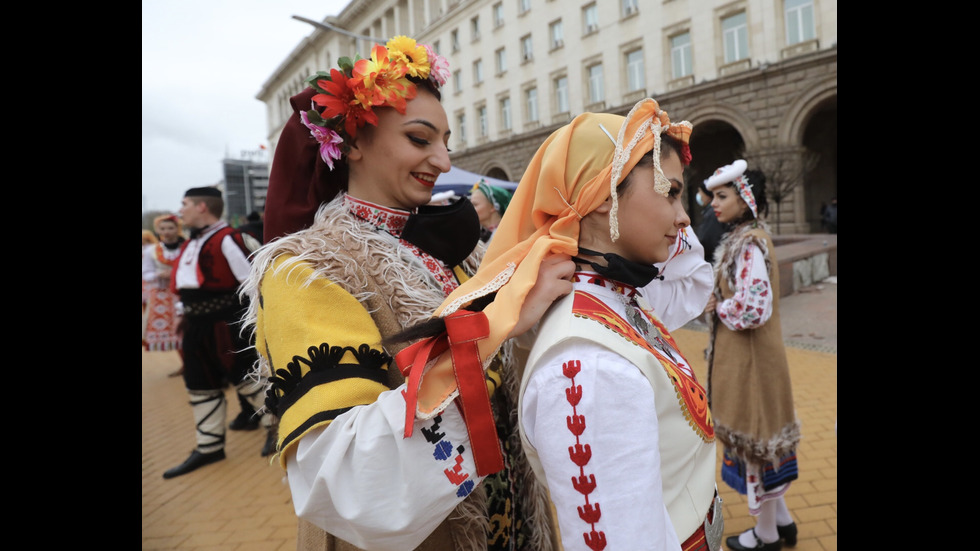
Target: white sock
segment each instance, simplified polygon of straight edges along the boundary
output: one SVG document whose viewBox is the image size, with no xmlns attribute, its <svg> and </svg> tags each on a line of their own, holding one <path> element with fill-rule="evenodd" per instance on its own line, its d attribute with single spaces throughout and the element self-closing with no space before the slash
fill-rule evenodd
<svg viewBox="0 0 980 551">
<path fill-rule="evenodd" d="M 761 504 L 760 510 L 755 529 L 756 536 L 765 543 L 775 542 L 779 539 L 776 520 L 777 502 L 772 500 L 767 500 Z"/>
<path fill-rule="evenodd" d="M 776 520 L 777 526 L 786 526 L 793 523 L 794 521 L 789 511 L 784 499 L 784 496 L 780 496 L 777 501 L 777 505 Z"/>
</svg>

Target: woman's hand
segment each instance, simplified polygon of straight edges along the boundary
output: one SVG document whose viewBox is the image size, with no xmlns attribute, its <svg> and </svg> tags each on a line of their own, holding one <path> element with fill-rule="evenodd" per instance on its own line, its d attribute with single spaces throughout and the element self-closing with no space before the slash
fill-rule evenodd
<svg viewBox="0 0 980 551">
<path fill-rule="evenodd" d="M 509 334 L 509 338 L 517 337 L 529 330 L 538 322 L 554 301 L 570 293 L 573 289 L 571 279 L 575 269 L 575 265 L 568 254 L 551 254 L 542 261 L 535 284 L 529 292 L 522 306 L 518 323 Z"/>
<path fill-rule="evenodd" d="M 710 315 L 714 314 L 716 307 L 716 298 L 713 293 L 709 298 L 704 311 Z"/>
</svg>

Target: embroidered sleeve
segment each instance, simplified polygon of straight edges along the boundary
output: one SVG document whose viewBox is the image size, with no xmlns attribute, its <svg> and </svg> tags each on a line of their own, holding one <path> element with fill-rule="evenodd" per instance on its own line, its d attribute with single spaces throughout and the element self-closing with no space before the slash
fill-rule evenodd
<svg viewBox="0 0 980 551">
<path fill-rule="evenodd" d="M 677 549 L 678 541 L 664 504 L 660 465 L 659 430 L 653 392 L 648 381 L 633 364 L 605 348 L 579 340 L 565 343 L 543 356 L 529 380 L 522 401 L 522 425 L 543 466 L 548 487 L 558 518 L 564 550 L 628 549 L 643 541 L 646 549 Z"/>
<path fill-rule="evenodd" d="M 704 260 L 703 247 L 692 230 L 685 228 L 678 235 L 678 239 L 671 249 L 669 259 L 665 262 L 657 265 L 665 279 L 655 279 L 642 290 L 644 297 L 667 327 L 668 331 L 674 331 L 702 314 L 713 289 L 713 273 L 711 264 Z"/>
<path fill-rule="evenodd" d="M 770 279 L 762 251 L 756 244 L 748 244 L 741 252 L 735 263 L 735 275 L 734 296 L 717 304 L 717 312 L 722 322 L 730 329 L 738 331 L 757 328 L 766 323 L 771 317 L 773 304 Z"/>
<path fill-rule="evenodd" d="M 153 257 L 155 253 L 155 245 L 144 247 L 142 257 L 142 280 L 148 282 L 155 282 L 157 279 L 156 266 Z"/>
</svg>

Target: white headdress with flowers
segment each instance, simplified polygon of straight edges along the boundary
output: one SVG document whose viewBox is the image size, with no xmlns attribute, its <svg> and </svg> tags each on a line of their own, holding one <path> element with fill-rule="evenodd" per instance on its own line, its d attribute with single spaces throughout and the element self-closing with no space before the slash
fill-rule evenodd
<svg viewBox="0 0 980 551">
<path fill-rule="evenodd" d="M 733 183 L 740 196 L 750 209 L 754 218 L 758 218 L 756 201 L 752 192 L 748 178 L 744 174 L 747 168 L 747 162 L 741 159 L 737 159 L 731 164 L 718 168 L 711 177 L 704 181 L 705 187 L 709 190 L 713 190 L 719 186 Z"/>
</svg>

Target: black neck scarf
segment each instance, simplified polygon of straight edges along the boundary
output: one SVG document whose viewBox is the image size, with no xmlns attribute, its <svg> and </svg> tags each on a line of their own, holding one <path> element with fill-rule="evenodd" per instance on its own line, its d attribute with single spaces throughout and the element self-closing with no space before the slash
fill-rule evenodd
<svg viewBox="0 0 980 551">
<path fill-rule="evenodd" d="M 211 226 L 207 225 L 199 228 L 190 228 L 190 239 L 196 239 Z"/>
<path fill-rule="evenodd" d="M 410 215 L 402 231 L 401 238 L 451 267 L 458 265 L 474 251 L 480 238 L 480 226 L 479 217 L 469 199 L 464 197 L 448 205 L 442 206 L 425 205 L 418 208 L 416 213 Z"/>
<path fill-rule="evenodd" d="M 606 260 L 608 266 L 603 266 L 576 256 L 571 257 L 573 261 L 589 265 L 599 274 L 609 278 L 637 288 L 644 287 L 659 275 L 659 271 L 656 266 L 643 264 L 628 260 L 614 253 L 602 253 L 579 247 L 579 252 L 592 256 L 599 256 Z M 662 280 L 664 276 L 658 276 Z"/>
</svg>

